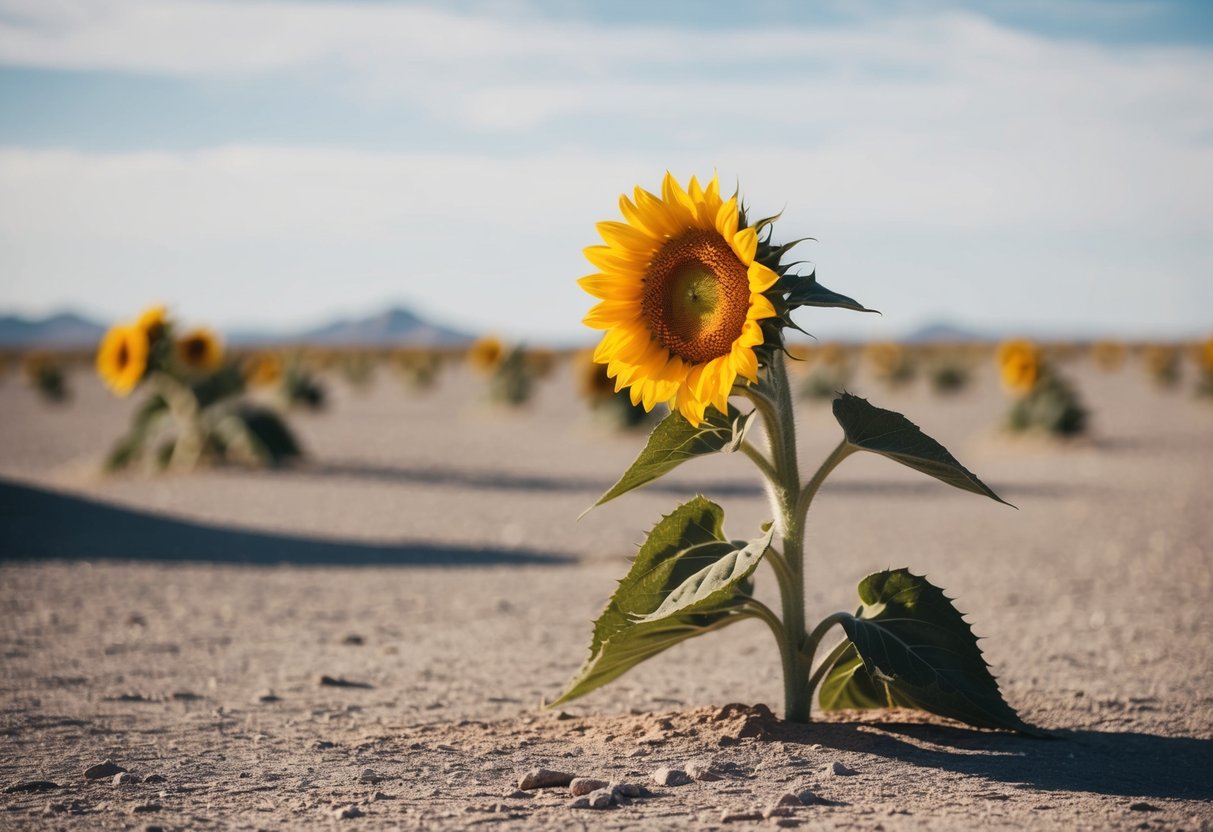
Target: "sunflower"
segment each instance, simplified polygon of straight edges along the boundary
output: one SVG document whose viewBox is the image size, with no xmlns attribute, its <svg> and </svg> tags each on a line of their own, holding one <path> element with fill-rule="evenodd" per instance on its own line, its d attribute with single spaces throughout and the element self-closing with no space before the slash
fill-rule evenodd
<svg viewBox="0 0 1213 832">
<path fill-rule="evenodd" d="M 137 320 L 136 326 L 144 331 L 149 342 L 154 342 L 164 334 L 168 325 L 167 310 L 164 305 L 155 305 L 145 310 Z"/>
<path fill-rule="evenodd" d="M 242 369 L 245 380 L 252 387 L 268 387 L 276 383 L 281 379 L 283 372 L 282 360 L 276 355 L 271 353 L 260 353 L 248 357 L 243 364 Z"/>
<path fill-rule="evenodd" d="M 137 324 L 113 326 L 102 338 L 96 358 L 96 368 L 103 381 L 116 395 L 126 396 L 137 386 L 146 372 L 149 347 L 147 332 Z"/>
<path fill-rule="evenodd" d="M 606 331 L 593 356 L 615 381 L 615 390 L 630 388 L 631 401 L 650 411 L 660 402 L 670 402 L 692 425 L 699 426 L 709 405 L 725 413 L 730 393 L 738 377 L 756 383 L 759 363 L 754 349 L 765 341 L 759 321 L 778 314 L 764 294 L 779 278 L 773 270 L 755 261 L 759 235 L 754 227 L 739 228 L 740 214 L 736 196 L 723 201 L 716 176 L 703 188 L 693 176 L 686 191 L 667 171 L 663 181 L 661 198 L 637 186 L 633 199 L 621 195 L 620 208 L 626 222 L 600 222 L 596 227 L 606 244 L 587 247 L 584 255 L 599 271 L 578 280 L 580 287 L 600 300 L 583 321 L 588 327 Z"/>
<path fill-rule="evenodd" d="M 467 358 L 474 368 L 483 373 L 487 374 L 493 372 L 501 363 L 505 355 L 505 348 L 500 340 L 493 336 L 485 336 L 474 342 L 468 349 Z"/>
<path fill-rule="evenodd" d="M 1001 377 L 1004 385 L 1012 391 L 1025 392 L 1031 390 L 1036 383 L 1040 373 L 1040 359 L 1037 348 L 1030 342 L 1025 340 L 1012 340 L 1001 345 L 998 352 Z"/>
<path fill-rule="evenodd" d="M 176 348 L 178 361 L 185 367 L 189 369 L 210 372 L 218 368 L 222 360 L 222 348 L 216 335 L 208 329 L 200 328 L 188 333 L 177 341 Z"/>
</svg>

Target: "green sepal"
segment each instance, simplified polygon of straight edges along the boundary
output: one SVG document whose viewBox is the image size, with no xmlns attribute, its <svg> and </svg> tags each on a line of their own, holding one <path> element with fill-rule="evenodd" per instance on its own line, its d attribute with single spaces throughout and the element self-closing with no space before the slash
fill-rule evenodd
<svg viewBox="0 0 1213 832">
<path fill-rule="evenodd" d="M 609 682 L 649 658 L 682 641 L 749 617 L 743 606 L 752 593 L 751 575 L 769 546 L 772 532 L 769 527 L 762 537 L 749 543 L 732 543 L 723 535 L 723 509 L 700 495 L 657 522 L 601 615 L 595 621 L 589 658 L 552 706 L 578 698 Z"/>
<path fill-rule="evenodd" d="M 754 419 L 754 411 L 743 413 L 730 404 L 726 415 L 711 407 L 706 410 L 704 420 L 698 427 L 694 427 L 677 411 L 672 412 L 653 429 L 643 450 L 619 480 L 590 507 L 587 511 L 634 489 L 658 479 L 689 459 L 718 452 L 732 452 L 740 447 Z"/>
<path fill-rule="evenodd" d="M 960 463 L 939 443 L 925 434 L 902 414 L 873 406 L 867 400 L 844 392 L 832 405 L 834 415 L 843 429 L 847 443 L 856 449 L 869 451 L 882 455 L 960 489 L 989 497 L 1003 504 L 1010 505 Z"/>
<path fill-rule="evenodd" d="M 782 297 L 782 305 L 789 311 L 802 306 L 835 307 L 879 314 L 877 310 L 869 309 L 850 297 L 831 291 L 816 281 L 815 271 L 805 275 L 783 274 L 771 291 Z"/>
<path fill-rule="evenodd" d="M 1041 733 L 1022 720 L 1013 708 L 1006 703 L 969 626 L 941 589 L 904 569 L 876 572 L 860 582 L 858 589 L 862 604 L 856 614 L 840 621 L 851 643 L 830 668 L 821 686 L 821 704 L 824 709 L 902 707 L 922 710 L 978 727 Z"/>
</svg>

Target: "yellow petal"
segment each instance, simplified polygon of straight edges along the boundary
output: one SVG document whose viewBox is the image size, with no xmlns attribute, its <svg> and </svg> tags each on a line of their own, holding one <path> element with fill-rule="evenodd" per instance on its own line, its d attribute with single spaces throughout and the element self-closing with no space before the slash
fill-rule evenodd
<svg viewBox="0 0 1213 832">
<path fill-rule="evenodd" d="M 752 264 L 757 248 L 757 231 L 752 227 L 748 227 L 738 231 L 732 239 L 732 248 L 745 265 Z"/>
<path fill-rule="evenodd" d="M 623 301 L 604 300 L 592 308 L 583 320 L 584 325 L 597 329 L 608 329 L 632 322 L 639 318 L 639 308 L 635 303 Z"/>
<path fill-rule="evenodd" d="M 639 280 L 648 261 L 642 256 L 633 254 L 624 250 L 603 246 L 590 246 L 583 250 L 584 256 L 598 269 L 605 273 L 634 276 Z"/>
<path fill-rule="evenodd" d="M 747 313 L 747 319 L 753 321 L 772 317 L 777 314 L 773 305 L 765 295 L 759 294 L 751 294 L 750 301 L 750 307 Z"/>
<path fill-rule="evenodd" d="M 748 275 L 750 287 L 752 292 L 763 292 L 769 289 L 778 281 L 779 277 L 777 273 L 758 262 L 754 261 L 748 266 Z"/>
<path fill-rule="evenodd" d="M 731 356 L 733 365 L 736 369 L 736 373 L 753 382 L 757 382 L 758 364 L 756 356 L 752 348 L 738 346 L 733 349 Z"/>
<path fill-rule="evenodd" d="M 716 228 L 726 240 L 732 240 L 736 235 L 739 223 L 739 216 L 736 198 L 731 198 L 721 205 L 716 214 L 715 223 Z"/>
<path fill-rule="evenodd" d="M 596 228 L 603 239 L 609 246 L 634 252 L 647 258 L 656 250 L 658 243 L 651 235 L 628 224 L 610 221 L 596 223 Z"/>
<path fill-rule="evenodd" d="M 618 276 L 610 276 L 599 273 L 582 277 L 577 281 L 579 286 L 588 293 L 602 300 L 609 300 L 630 301 L 639 303 L 643 295 L 643 283 Z"/>
</svg>

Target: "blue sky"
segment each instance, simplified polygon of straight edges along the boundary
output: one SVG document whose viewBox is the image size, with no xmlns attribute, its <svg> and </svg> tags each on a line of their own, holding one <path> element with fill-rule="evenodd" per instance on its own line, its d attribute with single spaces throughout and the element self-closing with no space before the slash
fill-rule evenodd
<svg viewBox="0 0 1213 832">
<path fill-rule="evenodd" d="M 667 167 L 681 178 L 717 172 L 763 214 L 785 209 L 778 236 L 818 238 L 803 248 L 825 284 L 884 311 L 882 318 L 827 311 L 802 314 L 806 329 L 826 336 L 891 337 L 934 319 L 1006 332 L 1188 336 L 1213 328 L 1213 3 L 1011 0 L 956 4 L 913 2 L 472 2 L 422 3 L 229 0 L 0 0 L 0 308 L 34 314 L 72 306 L 108 318 L 129 317 L 148 302 L 165 301 L 189 321 L 285 329 L 402 302 L 446 323 L 536 340 L 590 338 L 578 323 L 591 302 L 573 281 L 591 270 L 579 251 L 595 241 L 594 221 L 616 218 L 618 194 L 638 183 L 655 189 Z"/>
</svg>

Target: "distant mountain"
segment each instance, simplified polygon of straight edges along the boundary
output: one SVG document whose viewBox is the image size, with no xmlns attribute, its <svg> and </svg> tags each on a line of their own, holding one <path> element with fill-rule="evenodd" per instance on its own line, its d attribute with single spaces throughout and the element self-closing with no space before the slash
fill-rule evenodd
<svg viewBox="0 0 1213 832">
<path fill-rule="evenodd" d="M 903 340 L 908 343 L 975 342 L 997 340 L 996 336 L 987 333 L 983 334 L 948 323 L 940 322 L 926 325 L 907 334 Z"/>
<path fill-rule="evenodd" d="M 372 317 L 350 320 L 340 320 L 300 334 L 297 340 L 311 344 L 373 346 L 397 345 L 441 346 L 465 343 L 473 339 L 469 334 L 424 320 L 408 309 L 394 308 Z"/>
<path fill-rule="evenodd" d="M 371 347 L 400 345 L 423 346 L 441 346 L 465 344 L 474 338 L 469 334 L 424 320 L 409 310 L 402 308 L 394 308 L 376 315 L 359 319 L 343 319 L 312 329 L 291 333 L 273 333 L 253 330 L 226 332 L 228 342 L 237 345 L 304 344 Z M 29 347 L 64 348 L 95 347 L 107 329 L 103 324 L 73 313 L 63 313 L 42 319 L 35 319 L 12 315 L 0 316 L 0 348 Z"/>
<path fill-rule="evenodd" d="M 406 308 L 397 307 L 373 316 L 356 319 L 340 319 L 308 330 L 273 334 L 256 331 L 233 331 L 227 335 L 230 343 L 245 345 L 298 344 L 375 347 L 388 346 L 442 346 L 464 344 L 475 338 L 467 333 L 427 321 Z"/>
<path fill-rule="evenodd" d="M 105 326 L 74 313 L 62 313 L 45 318 L 35 319 L 9 315 L 0 316 L 0 347 L 44 347 L 63 348 L 96 346 L 105 331 Z"/>
</svg>

